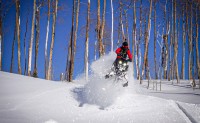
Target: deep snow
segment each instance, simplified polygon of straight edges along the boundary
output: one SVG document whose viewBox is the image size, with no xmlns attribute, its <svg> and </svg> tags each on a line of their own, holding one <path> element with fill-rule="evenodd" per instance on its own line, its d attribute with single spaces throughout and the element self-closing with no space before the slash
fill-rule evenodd
<svg viewBox="0 0 200 123">
<path fill-rule="evenodd" d="M 171 85 L 170 82 L 164 81 L 162 85 L 162 91 L 158 91 L 152 90 L 152 82 L 150 85 L 150 89 L 146 90 L 146 83 L 139 85 L 139 81 L 134 80 L 131 76 L 133 73 L 129 71 L 129 86 L 125 88 L 122 87 L 120 82 L 116 83 L 111 79 L 105 80 L 104 76 L 110 68 L 115 57 L 114 53 L 111 53 L 92 63 L 91 68 L 91 74 L 87 83 L 82 75 L 73 82 L 75 83 L 60 82 L 50 81 L 24 76 L 8 73 L 0 72 L 0 123 L 25 123 L 29 122 L 42 123 L 70 123 L 74 122 L 79 123 L 87 123 L 91 122 L 100 123 L 151 123 L 189 123 L 191 122 L 196 123 L 200 122 L 200 92 L 198 88 L 194 90 L 189 86 L 189 82 L 181 80 L 182 84 L 176 85 Z"/>
</svg>

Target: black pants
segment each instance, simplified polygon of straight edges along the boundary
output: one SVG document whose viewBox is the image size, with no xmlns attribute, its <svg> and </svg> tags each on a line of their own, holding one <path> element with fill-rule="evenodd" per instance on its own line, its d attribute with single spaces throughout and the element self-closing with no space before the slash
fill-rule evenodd
<svg viewBox="0 0 200 123">
<path fill-rule="evenodd" d="M 118 64 L 118 61 L 122 59 L 120 58 L 116 58 L 113 64 L 115 68 Z"/>
</svg>

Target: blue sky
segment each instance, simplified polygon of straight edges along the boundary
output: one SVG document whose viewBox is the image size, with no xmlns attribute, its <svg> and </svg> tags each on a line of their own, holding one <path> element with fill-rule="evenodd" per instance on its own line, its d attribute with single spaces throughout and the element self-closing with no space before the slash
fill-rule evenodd
<svg viewBox="0 0 200 123">
<path fill-rule="evenodd" d="M 67 50 L 68 42 L 70 38 L 71 19 L 73 0 L 59 0 L 58 6 L 60 8 L 58 12 L 56 27 L 54 48 L 53 55 L 53 68 L 54 80 L 59 80 L 60 74 L 65 71 L 66 67 Z M 12 44 L 14 35 L 15 17 L 15 4 L 13 4 L 9 7 L 8 7 L 12 0 L 4 0 L 2 4 L 9 8 L 3 21 L 3 47 L 4 45 L 3 54 L 3 71 L 10 71 Z M 77 50 L 75 60 L 75 64 L 74 77 L 76 77 L 84 71 L 84 56 L 85 34 L 85 30 L 87 11 L 87 0 L 81 0 L 80 8 L 78 33 L 77 42 Z M 28 50 L 30 40 L 30 36 L 33 6 L 33 0 L 20 0 L 21 8 L 20 7 L 21 27 L 20 25 L 21 31 L 20 35 L 21 41 L 21 61 L 22 73 L 24 73 L 24 38 L 27 18 L 28 16 L 28 30 L 26 40 L 26 50 Z M 40 9 L 41 10 L 40 17 L 40 34 L 39 45 L 38 68 L 38 75 L 40 78 L 44 78 L 44 48 L 46 35 L 47 17 L 47 6 L 45 6 Z M 97 5 L 97 1 L 91 0 L 91 20 L 89 38 L 89 62 L 94 61 L 94 44 L 96 40 L 95 29 L 96 19 Z M 117 33 L 118 22 L 119 16 L 117 9 L 118 5 L 116 0 L 113 0 L 114 4 L 114 19 L 114 49 L 116 49 Z M 154 37 L 153 33 L 154 27 L 152 18 L 151 25 L 151 31 L 149 47 L 149 62 L 150 68 L 154 68 L 153 53 L 153 37 Z M 107 0 L 106 11 L 106 27 L 110 32 L 111 28 L 111 19 L 110 0 Z M 157 25 L 160 24 L 162 25 L 163 18 L 162 6 L 165 2 L 165 0 L 161 1 L 157 6 Z M 132 8 L 128 10 L 129 30 L 130 42 L 132 39 L 132 27 L 133 19 Z M 182 48 L 182 37 L 180 33 L 179 44 L 178 58 L 179 66 L 179 73 L 181 68 Z M 15 43 L 14 62 L 14 73 L 17 73 L 17 43 Z M 136 5 L 137 17 L 137 29 L 139 29 L 139 7 L 140 3 L 138 1 Z M 51 34 L 52 16 L 51 16 L 49 41 L 48 42 L 48 54 L 49 50 L 51 41 Z M 186 78 L 188 78 L 188 52 L 186 52 Z M 149 7 L 149 0 L 143 0 L 144 7 Z M 159 60 L 160 49 L 157 43 L 157 60 Z M 101 0 L 101 14 L 102 12 L 103 4 L 103 0 Z M 32 71 L 34 67 L 34 57 L 32 60 Z M 186 51 L 188 51 L 188 43 L 186 43 Z M 142 54 L 144 45 L 141 44 Z M 33 58 L 34 56 L 34 50 L 35 42 L 33 48 Z M 154 72 L 150 71 L 152 76 L 154 76 Z M 108 53 L 110 49 L 108 46 L 107 53 Z M 170 8 L 171 3 L 167 4 Z M 158 38 L 159 42 L 162 39 Z M 180 25 L 183 23 L 181 21 Z M 26 55 L 28 56 L 28 51 Z M 161 26 L 159 30 L 161 30 Z M 200 42 L 199 45 L 200 48 Z"/>
</svg>

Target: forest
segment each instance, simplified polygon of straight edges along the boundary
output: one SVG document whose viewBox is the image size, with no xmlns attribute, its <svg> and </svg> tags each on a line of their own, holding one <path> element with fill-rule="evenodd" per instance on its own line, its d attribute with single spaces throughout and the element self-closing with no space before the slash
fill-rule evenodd
<svg viewBox="0 0 200 123">
<path fill-rule="evenodd" d="M 156 79 L 175 80 L 179 83 L 180 79 L 184 79 L 192 80 L 194 85 L 196 80 L 200 79 L 200 62 L 199 58 L 200 38 L 199 39 L 200 31 L 200 0 L 81 0 L 7 0 L 0 0 L 0 70 L 30 76 L 42 78 L 49 80 L 58 80 L 62 78 L 67 81 L 72 82 L 74 78 L 83 73 L 87 79 L 90 72 L 90 63 L 115 50 L 120 47 L 122 42 L 127 41 L 133 56 L 133 67 L 134 77 L 142 82 L 142 80 Z"/>
</svg>

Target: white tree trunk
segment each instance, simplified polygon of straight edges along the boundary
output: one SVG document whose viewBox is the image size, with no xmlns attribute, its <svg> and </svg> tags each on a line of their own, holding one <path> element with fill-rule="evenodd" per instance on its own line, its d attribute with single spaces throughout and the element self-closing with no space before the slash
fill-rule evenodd
<svg viewBox="0 0 200 123">
<path fill-rule="evenodd" d="M 137 45 L 136 52 L 138 58 L 135 60 L 137 60 L 136 64 L 138 64 L 136 66 L 137 70 L 136 68 L 137 72 L 137 79 L 140 80 L 140 73 L 141 59 L 141 53 L 140 44 L 142 36 L 142 0 L 140 0 L 140 12 L 139 25 L 140 29 L 139 27 L 139 37 Z"/>
<path fill-rule="evenodd" d="M 49 30 L 50 13 L 50 0 L 48 0 L 48 11 L 47 24 L 47 30 L 46 35 L 45 48 L 45 79 L 47 79 L 47 75 L 48 63 L 47 49 L 48 42 Z"/>
<path fill-rule="evenodd" d="M 124 28 L 122 18 L 122 1 L 120 0 L 119 2 L 120 4 L 120 8 L 119 6 L 120 12 L 120 21 L 119 19 L 120 23 L 119 21 L 120 25 L 120 29 L 121 27 L 120 31 L 122 35 L 122 40 L 124 41 L 125 38 L 124 33 Z"/>
<path fill-rule="evenodd" d="M 50 77 L 52 77 L 51 73 L 52 75 L 52 62 L 53 52 L 55 37 L 55 30 L 56 24 L 57 10 L 58 0 L 56 0 L 55 3 L 55 7 L 53 17 L 52 33 L 52 37 L 51 41 L 52 39 L 50 50 L 49 62 L 48 69 L 48 74 L 47 79 L 49 80 L 53 79 Z"/>
<path fill-rule="evenodd" d="M 112 18 L 112 22 L 111 35 L 111 53 L 113 50 L 113 22 L 114 24 L 113 15 L 113 4 L 112 0 L 111 1 L 111 10 Z"/>
<path fill-rule="evenodd" d="M 85 72 L 85 79 L 88 80 L 88 69 L 89 71 L 88 66 L 88 56 L 89 48 L 88 50 L 89 38 L 89 23 L 90 19 L 89 21 L 90 17 L 90 0 L 88 0 L 88 4 L 87 17 L 86 33 L 85 50 L 85 70 L 84 68 Z"/>
<path fill-rule="evenodd" d="M 148 65 L 148 60 L 147 62 L 148 58 L 148 52 L 149 42 L 151 27 L 151 19 L 152 5 L 152 0 L 150 0 L 150 5 L 148 19 L 148 26 L 146 31 L 145 40 L 145 48 L 144 59 L 143 68 L 145 68 L 145 65 L 147 69 Z M 143 79 L 144 73 L 144 69 L 142 69 L 142 76 L 140 82 L 141 85 L 142 81 L 141 80 Z M 150 73 L 146 74 L 149 75 L 149 74 Z"/>
<path fill-rule="evenodd" d="M 34 30 L 35 24 L 34 26 L 35 21 L 35 17 L 36 5 L 36 0 L 34 0 L 33 11 L 32 23 L 31 36 L 29 48 L 28 62 L 28 76 L 31 76 L 31 69 L 32 55 L 33 39 L 34 39 Z"/>
<path fill-rule="evenodd" d="M 137 62 L 138 60 L 137 59 L 138 57 L 136 53 L 136 59 L 135 61 L 134 59 L 135 55 L 134 52 L 135 48 L 134 50 L 134 44 L 136 48 L 136 9 L 135 0 L 134 0 L 134 4 L 133 15 L 133 35 L 132 46 L 132 50 L 133 60 L 132 58 L 133 64 L 133 77 L 134 75 L 134 64 L 136 60 L 136 65 L 136 67 L 138 63 Z"/>
</svg>

